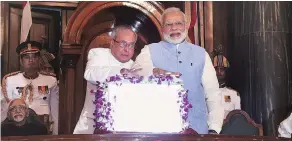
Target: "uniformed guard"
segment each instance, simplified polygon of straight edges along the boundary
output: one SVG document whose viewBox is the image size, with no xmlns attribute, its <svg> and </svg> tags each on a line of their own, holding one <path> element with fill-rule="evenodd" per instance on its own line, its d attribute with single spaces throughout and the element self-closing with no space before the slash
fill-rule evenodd
<svg viewBox="0 0 292 141">
<path fill-rule="evenodd" d="M 20 55 L 20 62 L 23 72 L 19 71 L 8 74 L 4 76 L 2 80 L 1 106 L 1 122 L 5 119 L 7 111 L 8 104 L 12 99 L 20 98 L 26 101 L 29 107 L 35 111 L 39 115 L 45 117 L 49 117 L 50 121 L 52 127 L 47 127 L 52 129 L 53 134 L 58 134 L 58 121 L 59 89 L 55 75 L 56 74 L 40 71 L 39 65 L 40 61 L 40 55 L 41 43 L 34 41 L 27 41 L 22 43 L 16 48 L 16 52 Z"/>
<path fill-rule="evenodd" d="M 227 118 L 226 117 L 230 111 L 237 109 L 241 109 L 240 101 L 240 97 L 238 93 L 238 92 L 233 89 L 226 87 L 225 78 L 225 73 L 226 69 L 230 67 L 229 63 L 225 56 L 221 55 L 223 54 L 219 54 L 215 56 L 213 60 L 213 64 L 215 68 L 217 77 L 219 82 L 222 98 L 222 100 L 221 100 L 224 107 L 225 113 L 225 117 L 223 118 Z"/>
</svg>

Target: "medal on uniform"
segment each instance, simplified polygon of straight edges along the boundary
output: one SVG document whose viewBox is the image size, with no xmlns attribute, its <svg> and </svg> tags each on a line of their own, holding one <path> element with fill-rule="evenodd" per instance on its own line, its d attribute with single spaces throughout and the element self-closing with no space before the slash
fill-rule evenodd
<svg viewBox="0 0 292 141">
<path fill-rule="evenodd" d="M 48 86 L 38 86 L 38 91 L 39 93 L 44 95 L 48 94 Z"/>
<path fill-rule="evenodd" d="M 22 91 L 24 87 L 16 87 L 16 89 L 18 89 L 19 96 L 20 95 L 22 94 Z"/>
<path fill-rule="evenodd" d="M 229 96 L 224 95 L 226 96 L 224 96 L 225 102 L 231 102 L 231 97 Z"/>
</svg>

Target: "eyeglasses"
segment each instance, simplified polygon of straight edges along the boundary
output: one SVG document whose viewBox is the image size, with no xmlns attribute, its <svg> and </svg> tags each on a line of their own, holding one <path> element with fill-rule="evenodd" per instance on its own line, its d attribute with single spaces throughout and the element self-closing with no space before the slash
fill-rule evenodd
<svg viewBox="0 0 292 141">
<path fill-rule="evenodd" d="M 11 106 L 9 107 L 9 111 L 14 112 L 17 110 L 23 110 L 27 109 L 27 107 L 23 105 L 14 105 L 16 106 Z"/>
<path fill-rule="evenodd" d="M 113 40 L 117 43 L 118 43 L 120 47 L 125 48 L 128 46 L 130 49 L 134 49 L 135 45 L 135 42 L 128 43 L 124 41 L 118 41 L 114 39 Z"/>
<path fill-rule="evenodd" d="M 185 22 L 175 22 L 173 23 L 165 23 L 164 26 L 168 28 L 173 27 L 171 26 L 183 27 L 185 24 Z"/>
</svg>

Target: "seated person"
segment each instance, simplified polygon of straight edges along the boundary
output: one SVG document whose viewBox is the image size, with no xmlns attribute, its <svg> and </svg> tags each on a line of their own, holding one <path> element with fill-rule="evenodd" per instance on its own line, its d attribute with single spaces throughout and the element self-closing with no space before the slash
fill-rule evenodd
<svg viewBox="0 0 292 141">
<path fill-rule="evenodd" d="M 279 137 L 291 138 L 292 130 L 292 113 L 291 111 L 290 116 L 280 123 L 278 130 L 279 134 Z"/>
<path fill-rule="evenodd" d="M 15 99 L 10 102 L 8 109 L 7 117 L 1 124 L 1 136 L 20 136 L 39 135 L 44 135 L 48 134 L 47 129 L 44 124 L 37 120 L 37 118 L 33 117 L 31 117 L 35 115 L 31 115 L 30 116 L 28 107 L 24 100 L 20 99 Z"/>
</svg>

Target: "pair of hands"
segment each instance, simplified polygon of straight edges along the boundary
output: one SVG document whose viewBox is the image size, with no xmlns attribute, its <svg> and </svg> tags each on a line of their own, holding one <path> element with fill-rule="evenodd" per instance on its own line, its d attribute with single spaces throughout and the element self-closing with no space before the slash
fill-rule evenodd
<svg viewBox="0 0 292 141">
<path fill-rule="evenodd" d="M 181 76 L 181 73 L 177 72 L 172 72 L 168 71 L 158 68 L 154 68 L 153 70 L 153 74 L 155 77 L 169 75 L 173 75 L 179 77 Z"/>
<path fill-rule="evenodd" d="M 138 72 L 142 70 L 142 68 L 134 69 L 128 69 L 124 68 L 120 70 L 120 72 L 123 76 L 130 77 L 137 77 L 135 78 L 139 77 Z"/>
<path fill-rule="evenodd" d="M 178 77 L 182 75 L 178 72 L 172 72 L 168 71 L 158 68 L 154 68 L 153 71 L 153 75 L 156 77 L 168 75 L 173 75 Z M 120 72 L 123 76 L 130 77 L 139 77 L 138 72 L 142 70 L 142 68 L 134 69 L 128 69 L 124 68 L 120 70 Z"/>
</svg>

